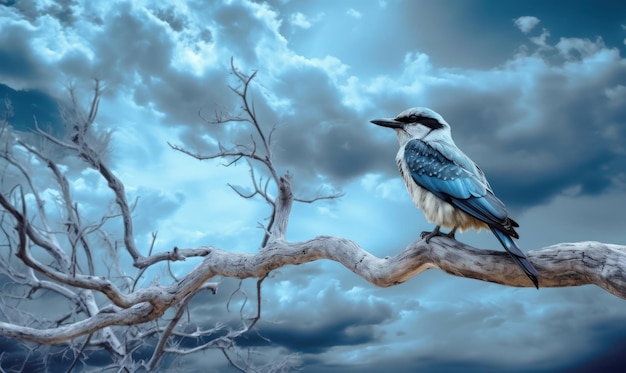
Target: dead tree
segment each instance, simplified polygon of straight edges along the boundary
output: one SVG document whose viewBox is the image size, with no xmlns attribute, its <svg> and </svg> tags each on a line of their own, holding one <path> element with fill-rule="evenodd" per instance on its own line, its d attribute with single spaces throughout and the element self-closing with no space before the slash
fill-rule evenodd
<svg viewBox="0 0 626 373">
<path fill-rule="evenodd" d="M 242 371 L 279 370 L 281 366 L 254 367 L 245 359 L 237 358 L 236 339 L 253 329 L 261 315 L 261 285 L 270 272 L 289 264 L 295 265 L 323 259 L 335 260 L 376 286 L 386 287 L 400 284 L 430 268 L 436 268 L 453 275 L 519 287 L 534 286 L 506 253 L 474 248 L 449 238 L 435 237 L 428 243 L 418 239 L 391 257 L 379 258 L 369 253 L 356 242 L 339 237 L 321 236 L 302 242 L 290 242 L 285 239 L 293 203 L 339 198 L 340 194 L 332 193 L 305 200 L 294 195 L 291 175 L 278 173 L 272 151 L 272 130 L 266 131 L 260 122 L 250 98 L 255 72 L 248 76 L 230 64 L 238 85 L 231 88 L 241 101 L 240 113 L 218 113 L 208 121 L 213 125 L 232 123 L 250 128 L 250 142 L 229 147 L 221 144 L 213 154 L 202 154 L 177 145 L 170 147 L 200 160 L 222 159 L 227 167 L 241 160 L 249 163 L 252 193 L 229 185 L 241 198 L 262 198 L 271 209 L 259 250 L 253 254 L 238 253 L 208 245 L 159 251 L 154 249 L 155 233 L 150 247 L 145 250 L 138 248 L 133 231 L 133 201 L 128 201 L 124 185 L 105 160 L 110 134 L 94 126 L 101 94 L 101 86 L 97 81 L 88 110 L 82 111 L 75 92 L 71 89 L 72 109 L 63 116 L 69 124 L 67 136 L 62 140 L 38 129 L 37 134 L 48 143 L 80 159 L 99 174 L 115 197 L 113 207 L 97 221 L 82 216 L 63 169 L 49 154 L 15 135 L 6 123 L 2 127 L 0 157 L 3 163 L 0 224 L 4 240 L 0 254 L 0 272 L 5 280 L 0 306 L 0 335 L 27 343 L 63 346 L 76 365 L 90 349 L 104 349 L 109 352 L 113 366 L 130 371 L 157 368 L 165 355 L 184 355 L 207 349 L 220 350 L 231 365 Z M 528 252 L 528 258 L 538 270 L 540 286 L 544 288 L 594 284 L 619 297 L 626 299 L 626 246 L 595 242 L 561 243 Z M 241 328 L 227 328 L 217 322 L 214 328 L 185 331 L 181 321 L 191 299 L 201 291 L 217 292 L 216 276 L 243 279 L 252 278 L 257 280 L 256 311 L 252 318 L 243 318 Z M 200 256 L 201 262 L 182 277 L 173 279 L 164 285 L 138 286 L 138 279 L 149 268 L 191 258 Z M 34 162 L 46 165 L 49 178 L 54 181 L 62 221 L 54 223 L 29 166 Z M 67 310 L 53 318 L 24 306 L 43 291 L 65 300 Z M 127 275 L 115 259 L 104 268 L 95 264 L 94 252 L 108 250 L 114 258 L 131 259 L 137 273 Z M 133 361 L 132 352 L 145 345 L 146 337 L 157 338 L 149 361 Z M 110 238 L 104 228 L 108 223 L 119 223 L 123 233 L 120 242 Z M 203 342 L 187 350 L 176 344 L 175 338 L 202 338 Z"/>
</svg>

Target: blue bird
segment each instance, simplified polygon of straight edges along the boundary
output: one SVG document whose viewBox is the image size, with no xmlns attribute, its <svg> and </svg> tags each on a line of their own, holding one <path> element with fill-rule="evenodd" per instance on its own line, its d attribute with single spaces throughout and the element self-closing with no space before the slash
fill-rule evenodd
<svg viewBox="0 0 626 373">
<path fill-rule="evenodd" d="M 513 240 L 519 238 L 515 228 L 520 226 L 510 218 L 503 202 L 495 196 L 482 170 L 456 146 L 451 135 L 451 128 L 441 115 L 430 109 L 422 107 L 406 109 L 394 118 L 389 118 L 370 120 L 375 124 L 394 129 L 399 140 L 400 148 L 396 157 L 397 164 L 413 202 L 424 214 L 427 220 L 437 225 L 434 230 L 423 234 L 427 242 L 434 236 L 443 235 L 440 231 L 441 227 L 451 229 L 447 236 L 453 238 L 458 228 L 461 232 L 470 229 L 490 229 L 515 262 L 538 288 L 538 274 L 536 270 Z"/>
</svg>

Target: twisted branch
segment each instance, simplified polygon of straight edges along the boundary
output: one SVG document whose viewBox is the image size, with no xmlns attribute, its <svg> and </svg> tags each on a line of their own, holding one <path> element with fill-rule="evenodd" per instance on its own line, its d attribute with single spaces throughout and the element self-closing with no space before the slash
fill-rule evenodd
<svg viewBox="0 0 626 373">
<path fill-rule="evenodd" d="M 183 279 L 178 283 L 154 292 L 150 302 L 145 300 L 127 309 L 103 311 L 85 320 L 71 325 L 43 330 L 4 323 L 0 323 L 0 334 L 39 343 L 57 343 L 88 334 L 110 325 L 130 325 L 148 321 L 160 317 L 166 308 L 181 301 L 201 287 L 207 280 L 217 275 L 240 279 L 251 278 L 264 279 L 269 272 L 287 265 L 296 265 L 323 259 L 329 259 L 340 263 L 348 269 L 376 286 L 387 287 L 401 284 L 429 268 L 437 268 L 452 275 L 517 287 L 533 287 L 533 285 L 505 252 L 479 249 L 448 238 L 438 237 L 431 239 L 429 244 L 422 240 L 413 242 L 393 257 L 379 258 L 361 248 L 356 242 L 336 237 L 320 236 L 308 241 L 294 243 L 275 241 L 265 249 L 255 254 L 234 253 L 210 247 L 204 247 L 209 253 L 205 259 Z M 540 288 L 595 285 L 622 299 L 626 299 L 626 246 L 590 242 L 563 243 L 527 252 L 527 257 L 538 270 Z M 157 294 L 170 294 L 164 297 Z"/>
</svg>

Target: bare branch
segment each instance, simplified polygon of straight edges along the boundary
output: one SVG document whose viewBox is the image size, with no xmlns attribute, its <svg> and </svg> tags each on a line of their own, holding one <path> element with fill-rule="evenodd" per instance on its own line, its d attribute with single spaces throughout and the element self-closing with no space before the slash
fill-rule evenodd
<svg viewBox="0 0 626 373">
<path fill-rule="evenodd" d="M 154 254 L 148 257 L 144 257 L 140 258 L 134 263 L 137 268 L 145 268 L 150 266 L 156 263 L 164 261 L 184 261 L 188 258 L 195 257 L 207 256 L 210 252 L 211 249 L 208 247 L 203 247 L 191 249 L 181 249 L 174 247 L 173 251 L 162 252 Z"/>
<path fill-rule="evenodd" d="M 239 364 L 236 364 L 228 354 L 226 348 L 220 348 L 221 351 L 231 366 L 232 366 L 239 371 L 243 373 L 246 373 L 246 370 L 238 365 Z"/>
<path fill-rule="evenodd" d="M 333 193 L 326 195 L 319 194 L 315 197 L 307 199 L 301 198 L 294 198 L 294 201 L 304 203 L 310 204 L 321 200 L 332 200 L 337 199 L 342 197 L 346 194 L 342 192 L 343 193 Z"/>
<path fill-rule="evenodd" d="M 101 93 L 100 81 L 96 79 L 92 99 L 86 117 L 82 112 L 74 91 L 70 88 L 70 92 L 74 110 L 69 114 L 65 115 L 67 120 L 73 123 L 71 139 L 72 145 L 58 140 L 42 131 L 37 131 L 42 135 L 49 140 L 61 146 L 75 151 L 79 157 L 85 161 L 101 175 L 107 182 L 108 186 L 115 195 L 115 201 L 119 208 L 123 223 L 124 237 L 124 242 L 126 249 L 134 260 L 141 258 L 142 256 L 136 247 L 133 229 L 133 224 L 131 214 L 131 208 L 126 198 L 124 185 L 116 176 L 102 158 L 101 149 L 97 149 L 93 146 L 95 135 L 91 133 L 93 123 L 97 115 Z M 105 134 L 104 147 L 110 136 L 110 132 Z"/>
<path fill-rule="evenodd" d="M 232 254 L 213 248 L 210 254 L 181 284 L 185 285 L 187 279 L 192 280 L 195 271 L 237 278 L 261 278 L 271 271 L 288 264 L 300 264 L 321 259 L 335 260 L 373 284 L 382 287 L 395 286 L 430 268 L 438 268 L 449 274 L 518 287 L 532 287 L 533 285 L 505 252 L 478 249 L 454 240 L 442 237 L 432 238 L 429 245 L 421 240 L 415 241 L 392 258 L 378 258 L 364 250 L 355 242 L 337 237 L 321 236 L 307 242 L 289 243 L 285 241 L 273 241 L 269 247 L 256 254 Z M 539 282 L 541 288 L 594 284 L 621 298 L 626 299 L 626 246 L 591 242 L 565 243 L 527 252 L 527 256 L 540 273 Z"/>
<path fill-rule="evenodd" d="M 324 259 L 337 261 L 372 284 L 383 287 L 393 286 L 404 282 L 427 269 L 436 268 L 453 275 L 518 287 L 532 287 L 533 285 L 505 252 L 478 249 L 448 238 L 436 237 L 427 244 L 423 240 L 415 241 L 392 258 L 378 258 L 364 250 L 356 242 L 336 237 L 321 236 L 309 241 L 296 243 L 273 241 L 272 246 L 255 254 L 238 254 L 211 248 L 208 257 L 178 283 L 158 290 L 149 291 L 138 297 L 150 302 L 138 303 L 132 307 L 111 312 L 101 312 L 85 320 L 55 328 L 41 330 L 4 323 L 0 323 L 0 334 L 15 338 L 42 343 L 57 343 L 88 334 L 110 325 L 130 325 L 149 321 L 161 316 L 168 307 L 177 303 L 201 287 L 208 279 L 218 275 L 236 278 L 263 278 L 271 271 L 289 264 L 293 265 Z M 579 242 L 554 245 L 540 250 L 528 251 L 527 256 L 539 272 L 540 288 L 594 284 L 621 298 L 626 299 L 626 247 L 596 242 Z M 215 348 L 226 341 L 218 338 L 211 343 Z M 255 324 L 254 320 L 247 328 L 249 330 Z"/>
<path fill-rule="evenodd" d="M 90 275 L 94 275 L 95 271 L 90 246 L 85 237 L 86 230 L 96 230 L 107 221 L 103 219 L 100 225 L 92 228 L 88 227 L 81 227 L 80 220 L 80 216 L 77 208 L 72 199 L 68 180 L 61 172 L 57 164 L 51 159 L 45 156 L 36 149 L 28 145 L 21 141 L 17 142 L 29 152 L 33 154 L 43 161 L 52 171 L 58 184 L 66 211 L 68 229 L 70 236 L 70 241 L 73 249 L 72 264 L 75 265 L 75 248 L 79 241 L 86 255 Z M 31 182 L 30 183 L 34 194 L 39 196 Z M 40 215 L 45 218 L 45 214 L 40 211 Z M 46 222 L 46 228 L 49 229 Z M 38 201 L 40 197 L 36 197 Z"/>
<path fill-rule="evenodd" d="M 195 293 L 186 297 L 177 307 L 178 307 L 177 311 L 160 338 L 151 358 L 147 365 L 149 371 L 155 369 L 159 361 L 163 355 L 165 346 L 175 327 L 178 323 L 183 315 L 183 314 L 186 309 L 188 304 L 191 299 Z"/>
<path fill-rule="evenodd" d="M 79 351 L 76 353 L 75 357 L 70 365 L 70 366 L 67 371 L 71 373 L 78 362 L 79 362 L 82 355 L 85 349 L 90 343 L 93 334 L 91 334 L 87 336 L 87 337 Z"/>
<path fill-rule="evenodd" d="M 209 155 L 205 155 L 193 152 L 186 149 L 180 146 L 172 144 L 168 142 L 168 145 L 173 149 L 180 152 L 199 160 L 208 160 L 222 158 L 232 158 L 234 159 L 224 165 L 228 167 L 233 164 L 242 158 L 246 158 L 261 162 L 265 164 L 268 163 L 266 159 L 257 155 L 257 154 L 253 152 L 231 151 L 223 150 L 218 153 Z"/>
<path fill-rule="evenodd" d="M 161 315 L 155 312 L 154 308 L 147 303 L 144 303 L 116 312 L 111 313 L 101 312 L 87 319 L 71 324 L 48 329 L 39 329 L 2 322 L 0 322 L 0 334 L 16 339 L 44 344 L 56 344 L 76 338 L 80 336 L 90 334 L 105 327 L 116 325 L 130 325 L 137 324 L 148 321 Z"/>
<path fill-rule="evenodd" d="M 321 259 L 335 260 L 373 284 L 385 287 L 400 284 L 429 268 L 438 268 L 449 274 L 519 287 L 533 287 L 531 283 L 505 252 L 478 249 L 447 238 L 439 237 L 433 238 L 428 245 L 423 240 L 416 241 L 408 246 L 397 255 L 390 258 L 378 258 L 365 251 L 356 243 L 341 238 L 322 236 L 309 241 L 297 243 L 273 242 L 272 246 L 256 254 L 239 254 L 213 249 L 205 260 L 177 284 L 164 288 L 162 292 L 186 296 L 201 286 L 205 279 L 219 275 L 238 278 L 263 278 L 271 271 L 289 264 L 300 264 Z M 528 252 L 527 256 L 540 273 L 539 281 L 541 288 L 594 284 L 626 300 L 626 247 L 595 242 L 579 242 L 581 243 L 561 244 Z M 21 330 L 23 340 L 26 335 L 42 344 L 92 332 L 96 327 L 85 328 L 79 322 L 72 327 L 81 331 L 70 334 L 62 327 L 44 331 L 32 330 Z M 143 312 L 134 317 L 146 321 L 161 314 L 155 311 L 165 305 L 156 297 L 151 301 L 155 308 L 141 308 Z M 100 314 L 91 318 L 92 324 L 111 325 L 111 320 L 99 320 Z M 211 342 L 212 347 L 223 345 L 226 341 L 219 338 Z M 0 331 L 6 335 L 11 335 L 10 330 L 0 323 Z M 117 323 L 122 321 L 118 314 L 129 310 L 122 310 L 113 314 Z M 134 323 L 132 315 L 125 315 L 124 323 Z M 250 330 L 258 319 L 254 318 L 246 329 Z M 41 334 L 58 336 L 55 338 L 43 338 Z M 147 303 L 132 308 L 143 307 Z"/>
</svg>

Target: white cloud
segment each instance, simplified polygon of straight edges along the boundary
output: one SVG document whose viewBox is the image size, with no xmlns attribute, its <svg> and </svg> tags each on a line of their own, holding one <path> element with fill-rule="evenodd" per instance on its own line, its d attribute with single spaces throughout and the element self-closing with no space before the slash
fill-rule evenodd
<svg viewBox="0 0 626 373">
<path fill-rule="evenodd" d="M 299 12 L 295 12 L 297 13 L 292 14 L 290 18 L 290 23 L 294 26 L 304 29 L 309 29 L 312 25 L 312 24 L 303 13 Z"/>
<path fill-rule="evenodd" d="M 394 177 L 387 180 L 382 180 L 383 175 L 368 173 L 361 178 L 361 184 L 367 192 L 374 192 L 378 198 L 386 199 L 396 201 L 405 201 L 404 194 L 406 192 L 405 186 L 399 177 Z"/>
<path fill-rule="evenodd" d="M 531 42 L 532 42 L 539 47 L 543 49 L 548 49 L 553 48 L 548 44 L 547 40 L 550 35 L 550 33 L 547 29 L 543 29 L 541 34 L 539 36 L 533 37 L 530 38 Z"/>
<path fill-rule="evenodd" d="M 595 42 L 588 39 L 576 38 L 563 38 L 563 36 L 555 46 L 556 49 L 564 56 L 576 59 L 584 58 L 595 54 L 606 48 L 603 41 L 600 37 Z"/>
<path fill-rule="evenodd" d="M 533 16 L 523 16 L 514 20 L 515 25 L 525 34 L 529 33 L 540 21 L 539 19 Z"/>
<path fill-rule="evenodd" d="M 360 19 L 362 16 L 361 12 L 358 11 L 353 8 L 351 8 L 346 12 L 347 14 L 347 15 L 356 19 Z"/>
</svg>

